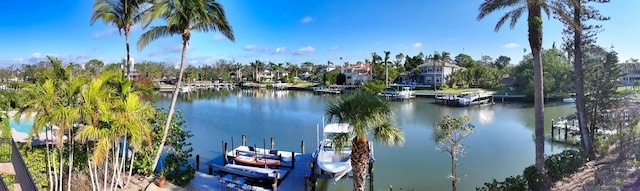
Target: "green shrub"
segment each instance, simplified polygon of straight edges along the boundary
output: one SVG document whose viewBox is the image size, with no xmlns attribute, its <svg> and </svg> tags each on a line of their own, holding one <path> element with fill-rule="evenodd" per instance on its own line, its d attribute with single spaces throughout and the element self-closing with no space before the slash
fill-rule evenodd
<svg viewBox="0 0 640 191">
<path fill-rule="evenodd" d="M 476 191 L 520 191 L 527 190 L 527 182 L 522 176 L 518 175 L 515 177 L 511 176 L 506 178 L 504 181 L 499 182 L 495 179 L 494 179 L 490 182 L 484 183 L 484 187 L 476 187 Z"/>
<path fill-rule="evenodd" d="M 169 155 L 168 153 L 164 159 L 164 162 L 160 162 L 163 166 L 162 172 L 169 182 L 181 186 L 187 185 L 195 176 L 195 169 L 188 164 L 188 159 L 192 157 L 192 153 L 193 149 L 187 139 L 194 135 L 189 131 L 183 130 L 186 128 L 182 113 L 178 109 L 175 113 L 169 129 L 169 134 L 165 145 L 166 153 L 171 147 Z M 147 148 L 140 151 L 140 154 L 136 154 L 136 159 L 134 162 L 134 172 L 145 175 L 150 175 L 154 173 L 151 166 L 160 142 L 167 115 L 166 111 L 157 110 L 155 118 L 150 120 L 153 128 L 151 149 Z"/>
<path fill-rule="evenodd" d="M 560 180 L 565 177 L 572 174 L 578 170 L 582 166 L 583 166 L 587 159 L 585 153 L 581 151 L 573 150 L 566 150 L 558 154 L 551 155 L 546 157 L 545 162 L 545 167 L 550 178 L 553 182 Z"/>
<path fill-rule="evenodd" d="M 560 153 L 548 156 L 546 156 L 545 162 L 545 166 L 548 175 L 553 182 L 557 181 L 576 172 L 586 161 L 586 156 L 584 152 L 576 150 L 566 150 Z M 540 190 L 542 181 L 536 167 L 532 165 L 525 168 L 523 172 L 523 176 L 519 175 L 515 177 L 511 176 L 500 182 L 495 179 L 491 182 L 487 182 L 481 187 L 476 187 L 476 190 L 481 191 L 515 190 Z"/>
</svg>

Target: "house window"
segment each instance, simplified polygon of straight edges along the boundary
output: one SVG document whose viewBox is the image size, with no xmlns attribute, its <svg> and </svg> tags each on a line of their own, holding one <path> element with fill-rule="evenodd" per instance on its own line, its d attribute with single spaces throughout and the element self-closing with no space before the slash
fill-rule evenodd
<svg viewBox="0 0 640 191">
<path fill-rule="evenodd" d="M 432 66 L 428 66 L 430 67 L 427 67 L 427 72 L 432 72 L 433 71 L 433 67 Z"/>
<path fill-rule="evenodd" d="M 441 83 L 441 78 L 437 77 L 435 79 L 436 84 L 437 83 Z"/>
<path fill-rule="evenodd" d="M 435 69 L 436 72 L 440 72 L 441 71 L 441 67 L 440 66 L 436 66 Z"/>
</svg>

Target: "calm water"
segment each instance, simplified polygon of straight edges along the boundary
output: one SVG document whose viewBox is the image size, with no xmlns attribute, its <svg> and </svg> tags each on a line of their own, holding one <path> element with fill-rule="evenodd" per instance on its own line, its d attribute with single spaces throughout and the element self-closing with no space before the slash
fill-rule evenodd
<svg viewBox="0 0 640 191">
<path fill-rule="evenodd" d="M 402 129 L 406 137 L 404 146 L 396 147 L 374 144 L 375 160 L 375 190 L 387 190 L 391 184 L 394 189 L 441 190 L 450 189 L 450 181 L 446 178 L 450 171 L 448 154 L 436 151 L 432 135 L 435 124 L 447 115 L 452 116 L 467 114 L 472 117 L 472 123 L 475 127 L 475 133 L 464 140 L 466 147 L 466 155 L 459 161 L 458 174 L 465 174 L 458 186 L 459 190 L 472 190 L 493 178 L 502 179 L 508 176 L 520 174 L 525 167 L 534 163 L 533 120 L 533 105 L 528 104 L 514 103 L 458 108 L 446 107 L 433 104 L 432 98 L 420 98 L 410 101 L 392 103 L 396 114 L 393 123 Z M 189 140 L 193 143 L 194 154 L 200 154 L 202 162 L 213 161 L 222 155 L 222 140 L 230 143 L 233 136 L 235 146 L 239 145 L 243 133 L 247 135 L 247 144 L 262 146 L 265 139 L 268 144 L 270 136 L 275 139 L 275 147 L 281 150 L 300 151 L 300 141 L 304 139 L 306 152 L 312 152 L 316 146 L 316 126 L 322 123 L 322 117 L 326 103 L 335 99 L 335 96 L 314 95 L 310 92 L 258 90 L 237 90 L 233 91 L 200 91 L 180 95 L 176 108 L 182 111 L 188 129 L 196 135 Z M 574 109 L 572 105 L 561 104 L 545 106 L 545 121 L 572 113 Z M 342 181 L 325 183 L 329 190 L 351 190 L 352 183 L 348 179 Z M 157 107 L 168 108 L 170 101 L 170 94 L 162 94 L 156 101 Z M 561 145 L 551 145 L 547 141 L 545 150 L 548 154 L 560 152 L 565 148 Z M 201 171 L 206 172 L 206 165 L 201 165 Z M 545 124 L 548 132 L 549 124 Z"/>
</svg>

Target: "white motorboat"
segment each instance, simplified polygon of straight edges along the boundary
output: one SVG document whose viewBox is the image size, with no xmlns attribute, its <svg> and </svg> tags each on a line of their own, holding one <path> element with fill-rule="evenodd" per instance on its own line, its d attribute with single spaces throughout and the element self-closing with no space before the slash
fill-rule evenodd
<svg viewBox="0 0 640 191">
<path fill-rule="evenodd" d="M 575 98 L 571 97 L 569 98 L 565 98 L 564 97 L 563 102 L 568 103 L 575 103 Z"/>
<path fill-rule="evenodd" d="M 351 161 L 351 150 L 348 146 L 341 149 L 337 148 L 335 144 L 333 144 L 333 138 L 338 134 L 351 134 L 352 128 L 349 124 L 345 123 L 332 123 L 326 125 L 323 130 L 323 138 L 320 142 L 318 147 L 313 156 L 316 159 L 318 167 L 320 167 L 322 171 L 334 178 L 335 182 L 340 179 L 352 170 Z"/>
<path fill-rule="evenodd" d="M 416 97 L 416 92 L 411 89 L 411 87 L 407 86 L 406 87 L 402 87 L 402 90 L 400 90 L 396 87 L 397 88 L 385 88 L 382 93 L 378 94 L 381 96 L 389 98 L 393 98 L 399 100 L 401 100 L 412 99 Z"/>
<path fill-rule="evenodd" d="M 187 86 L 184 86 L 179 88 L 179 92 L 183 93 L 190 92 L 192 90 L 191 87 Z"/>
</svg>

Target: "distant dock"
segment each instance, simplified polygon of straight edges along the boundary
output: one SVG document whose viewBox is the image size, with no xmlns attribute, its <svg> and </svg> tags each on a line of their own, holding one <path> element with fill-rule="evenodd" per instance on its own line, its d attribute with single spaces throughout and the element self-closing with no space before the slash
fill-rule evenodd
<svg viewBox="0 0 640 191">
<path fill-rule="evenodd" d="M 493 93 L 488 92 L 476 91 L 471 92 L 463 92 L 459 94 L 435 94 L 435 101 L 440 104 L 448 106 L 457 106 L 461 107 L 475 105 L 494 104 L 494 98 Z"/>
</svg>

